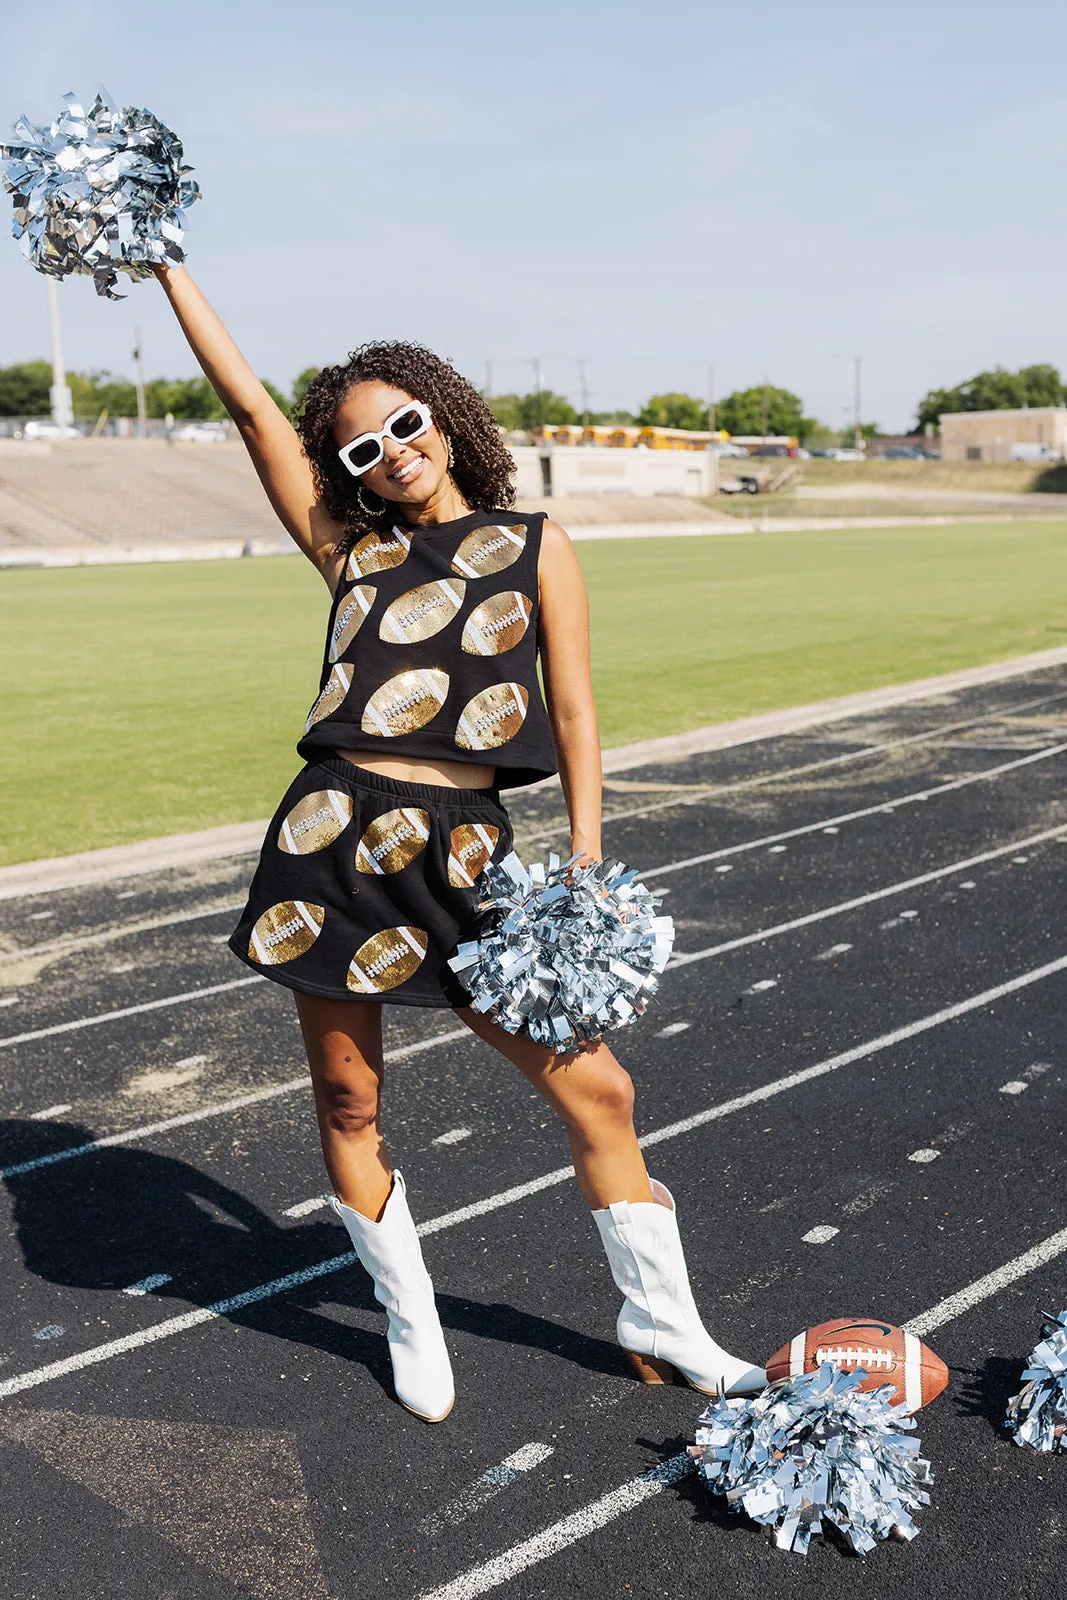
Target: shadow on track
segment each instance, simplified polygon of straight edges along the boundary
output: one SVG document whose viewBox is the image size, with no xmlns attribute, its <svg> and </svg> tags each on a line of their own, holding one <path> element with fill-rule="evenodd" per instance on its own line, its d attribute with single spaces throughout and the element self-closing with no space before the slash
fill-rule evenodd
<svg viewBox="0 0 1067 1600">
<path fill-rule="evenodd" d="M 155 1274 L 168 1274 L 170 1281 L 151 1292 L 153 1300 L 176 1299 L 185 1305 L 204 1307 L 348 1250 L 348 1236 L 332 1221 L 282 1226 L 241 1194 L 184 1161 L 129 1147 L 112 1147 L 78 1160 L 4 1178 L 13 1200 L 13 1218 L 26 1269 L 38 1279 L 72 1288 L 118 1292 Z M 223 1316 L 228 1321 L 364 1365 L 381 1388 L 392 1392 L 391 1371 L 382 1330 L 372 1332 L 316 1311 L 326 1304 L 380 1313 L 369 1277 L 358 1266 Z M 615 1344 L 585 1335 L 505 1303 L 484 1303 L 438 1291 L 437 1304 L 444 1327 L 557 1355 L 592 1372 L 619 1376 L 625 1364 Z M 0 1159 L 15 1164 L 90 1142 L 93 1132 L 78 1123 L 0 1120 Z"/>
</svg>

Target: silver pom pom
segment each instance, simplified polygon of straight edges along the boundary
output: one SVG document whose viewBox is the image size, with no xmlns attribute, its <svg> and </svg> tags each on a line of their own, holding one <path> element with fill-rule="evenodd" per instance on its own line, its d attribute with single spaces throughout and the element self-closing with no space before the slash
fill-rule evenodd
<svg viewBox="0 0 1067 1600">
<path fill-rule="evenodd" d="M 1029 1445 L 1038 1451 L 1049 1452 L 1067 1449 L 1067 1310 L 1056 1316 L 1048 1315 L 1043 1328 L 1043 1337 L 1030 1354 L 1027 1368 L 1022 1373 L 1023 1389 L 1008 1401 L 1007 1421 L 1016 1445 Z"/>
<path fill-rule="evenodd" d="M 449 963 L 470 991 L 473 1009 L 489 1015 L 510 1033 L 523 1032 L 557 1053 L 566 1053 L 610 1030 L 632 1023 L 645 1007 L 669 958 L 674 936 L 672 919 L 655 915 L 656 898 L 637 878 L 637 872 L 616 861 L 577 866 L 578 855 L 563 863 L 553 853 L 546 868 L 539 862 L 526 869 L 514 852 L 501 862 L 487 864 L 480 881 L 486 930 L 478 941 L 461 944 Z"/>
<path fill-rule="evenodd" d="M 130 107 L 118 111 L 98 93 L 87 114 L 72 92 L 66 93 L 62 115 L 46 127 L 38 129 L 23 116 L 15 124 L 13 139 L 0 147 L 5 184 L 14 201 L 13 232 L 26 259 L 41 272 L 60 279 L 74 272 L 92 275 L 98 294 L 117 300 L 126 297 L 112 293 L 120 270 L 137 280 L 149 277 L 154 263 L 183 261 L 184 210 L 201 195 L 183 160 L 182 142 L 150 112 Z"/>
<path fill-rule="evenodd" d="M 930 1501 L 924 1487 L 932 1482 L 930 1464 L 919 1455 L 920 1441 L 904 1436 L 915 1427 L 914 1420 L 889 1403 L 891 1384 L 867 1393 L 858 1388 L 867 1375 L 861 1368 L 849 1373 L 825 1363 L 814 1373 L 778 1380 L 753 1399 L 719 1399 L 703 1413 L 690 1453 L 713 1492 L 724 1496 L 731 1511 L 742 1511 L 772 1531 L 776 1545 L 806 1555 L 812 1537 L 822 1534 L 824 1523 L 836 1528 L 858 1554 L 866 1554 L 890 1534 L 909 1540 L 918 1534 L 911 1514 Z"/>
</svg>

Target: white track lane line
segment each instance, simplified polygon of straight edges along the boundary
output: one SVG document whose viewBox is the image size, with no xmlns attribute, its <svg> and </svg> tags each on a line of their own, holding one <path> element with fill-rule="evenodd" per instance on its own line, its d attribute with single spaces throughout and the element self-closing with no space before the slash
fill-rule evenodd
<svg viewBox="0 0 1067 1600">
<path fill-rule="evenodd" d="M 78 1157 L 89 1155 L 98 1150 L 134 1142 L 149 1136 L 239 1110 L 308 1087 L 309 1079 L 306 1071 L 297 1077 L 247 1094 L 148 1124 L 138 1126 L 76 1146 L 64 1149 L 1 1169 L 0 1180 Z M 397 1060 L 435 1048 L 442 1043 L 474 1037 L 466 1026 L 426 1039 L 395 1047 L 383 1054 L 384 1061 Z"/>
<path fill-rule="evenodd" d="M 941 725 L 917 734 L 798 766 L 722 785 L 709 786 L 695 793 L 621 811 L 613 812 L 603 818 L 603 824 L 645 816 L 681 806 L 702 804 L 706 799 L 762 786 L 869 758 L 897 749 L 930 741 L 943 735 L 992 721 L 1003 720 L 1039 706 L 1067 698 L 1067 690 L 1022 703 L 1008 711 L 991 712 L 959 722 Z M 534 844 L 538 848 L 568 829 L 562 827 L 551 830 Z M 808 735 L 816 730 L 801 730 Z"/>
<path fill-rule="evenodd" d="M 827 829 L 832 824 L 835 830 L 842 824 L 886 813 L 886 802 L 834 816 L 778 833 L 764 836 L 659 867 L 643 870 L 642 879 L 649 879 L 763 848 L 778 841 L 797 838 Z M 893 809 L 927 801 L 977 783 L 990 780 L 1017 769 L 1067 752 L 1067 742 L 1057 746 L 942 784 L 905 795 L 892 802 Z"/>
<path fill-rule="evenodd" d="M 113 926 L 97 932 L 55 940 L 33 946 L 22 947 L 0 953 L 0 970 L 10 963 L 52 955 L 60 956 L 66 953 L 106 944 L 125 937 L 242 910 L 247 902 L 243 901 L 220 903 L 203 908 Z"/>
<path fill-rule="evenodd" d="M 675 954 L 669 962 L 668 970 L 698 962 L 782 935 L 970 868 L 1004 856 L 1020 848 L 1067 835 L 1067 824 L 901 882 L 780 924 L 739 937 L 701 951 Z M 226 1102 L 89 1143 L 0 1170 L 0 1178 L 86 1154 L 95 1149 L 118 1143 L 128 1143 L 146 1135 L 216 1116 L 302 1088 L 306 1079 L 301 1076 Z M 0 1048 L 118 1018 L 266 980 L 255 977 L 151 1002 L 141 1006 L 63 1024 L 47 1029 L 0 1039 Z M 400 1054 L 412 1054 L 467 1035 L 465 1027 L 400 1048 Z M 389 1052 L 385 1059 L 394 1059 L 396 1052 Z"/>
<path fill-rule="evenodd" d="M 417 1526 L 417 1532 L 424 1537 L 434 1537 L 450 1525 L 457 1525 L 479 1511 L 502 1491 L 518 1481 L 522 1475 L 544 1462 L 554 1453 L 554 1447 L 538 1442 L 532 1442 L 512 1453 L 498 1465 L 490 1468 L 463 1492 L 422 1519 Z"/>
<path fill-rule="evenodd" d="M 694 1467 L 688 1452 L 682 1452 L 613 1490 L 529 1538 L 441 1586 L 421 1593 L 419 1600 L 472 1600 L 590 1535 L 674 1483 L 681 1481 Z M 1067 1252 L 1067 1227 L 1007 1263 L 903 1324 L 905 1330 L 920 1338 L 964 1314 L 1009 1285 Z"/>
<path fill-rule="evenodd" d="M 1033 847 L 1040 843 L 1067 836 L 1067 824 L 1013 843 L 884 887 L 771 927 L 729 940 L 701 951 L 675 954 L 670 959 L 668 970 L 701 961 L 791 932 L 950 876 L 957 872 L 1007 856 L 1023 845 Z"/>
<path fill-rule="evenodd" d="M 267 981 L 258 974 L 246 978 L 234 980 L 145 1002 L 132 1006 L 83 1018 L 76 1019 L 0 1039 L 0 1048 L 6 1048 L 87 1028 L 152 1011 L 171 1007 Z"/>
<path fill-rule="evenodd" d="M 703 952 L 675 955 L 669 964 L 673 967 L 735 949 L 857 907 L 913 886 L 920 885 L 1056 836 L 1064 830 L 1048 830 L 992 852 L 970 858 L 930 874 L 923 875 L 848 902 L 813 913 L 804 918 L 731 941 Z M 255 976 L 151 1001 L 86 1018 L 82 1018 L 0 1039 L 0 1049 L 10 1047 L 210 996 L 266 980 Z M 915 799 L 927 798 L 1067 751 L 1066 743 L 1060 746 L 911 797 Z M 696 857 L 670 863 L 644 873 L 644 877 L 653 878 L 716 860 L 723 854 L 735 854 L 768 844 L 767 837 Z M 826 819 L 781 835 L 768 837 L 792 837 L 822 828 Z M 884 804 L 848 815 L 853 818 L 884 811 Z"/>
<path fill-rule="evenodd" d="M 758 1104 L 985 1006 L 1067 969 L 1067 955 L 845 1052 L 643 1136 L 639 1142 L 645 1149 L 753 1105 Z M 0 1398 L 32 1388 L 164 1339 L 346 1268 L 358 1259 L 352 1251 L 327 1259 L 214 1304 L 198 1308 L 146 1328 L 0 1382 Z M 419 1224 L 416 1231 L 423 1238 L 503 1208 L 573 1178 L 573 1167 L 569 1165 Z"/>
</svg>

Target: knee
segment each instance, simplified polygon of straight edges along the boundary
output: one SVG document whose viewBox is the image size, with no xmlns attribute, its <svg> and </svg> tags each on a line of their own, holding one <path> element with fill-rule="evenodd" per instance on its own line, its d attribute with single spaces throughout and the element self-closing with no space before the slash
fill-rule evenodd
<svg viewBox="0 0 1067 1600">
<path fill-rule="evenodd" d="M 320 1085 L 319 1100 L 319 1111 L 321 1119 L 331 1132 L 343 1138 L 356 1138 L 377 1126 L 379 1111 L 379 1085 L 375 1079 L 364 1081 L 327 1080 Z"/>
<path fill-rule="evenodd" d="M 570 1108 L 571 1114 L 567 1119 L 582 1131 L 587 1132 L 607 1126 L 625 1128 L 632 1126 L 635 1096 L 633 1083 L 628 1073 L 613 1058 L 589 1078 L 575 1104 Z"/>
</svg>

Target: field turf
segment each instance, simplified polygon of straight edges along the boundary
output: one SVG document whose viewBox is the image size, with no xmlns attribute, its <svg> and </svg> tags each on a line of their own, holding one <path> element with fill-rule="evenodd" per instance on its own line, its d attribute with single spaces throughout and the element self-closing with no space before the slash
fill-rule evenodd
<svg viewBox="0 0 1067 1600">
<path fill-rule="evenodd" d="M 295 741 L 315 693 L 328 595 L 312 569 L 295 557 L 242 561 L 4 572 L 0 577 L 0 658 L 6 690 L 0 708 L 0 864 L 266 816 L 296 768 Z M 605 747 L 1067 643 L 1067 521 L 589 542 L 577 546 L 591 591 L 595 680 Z"/>
</svg>

